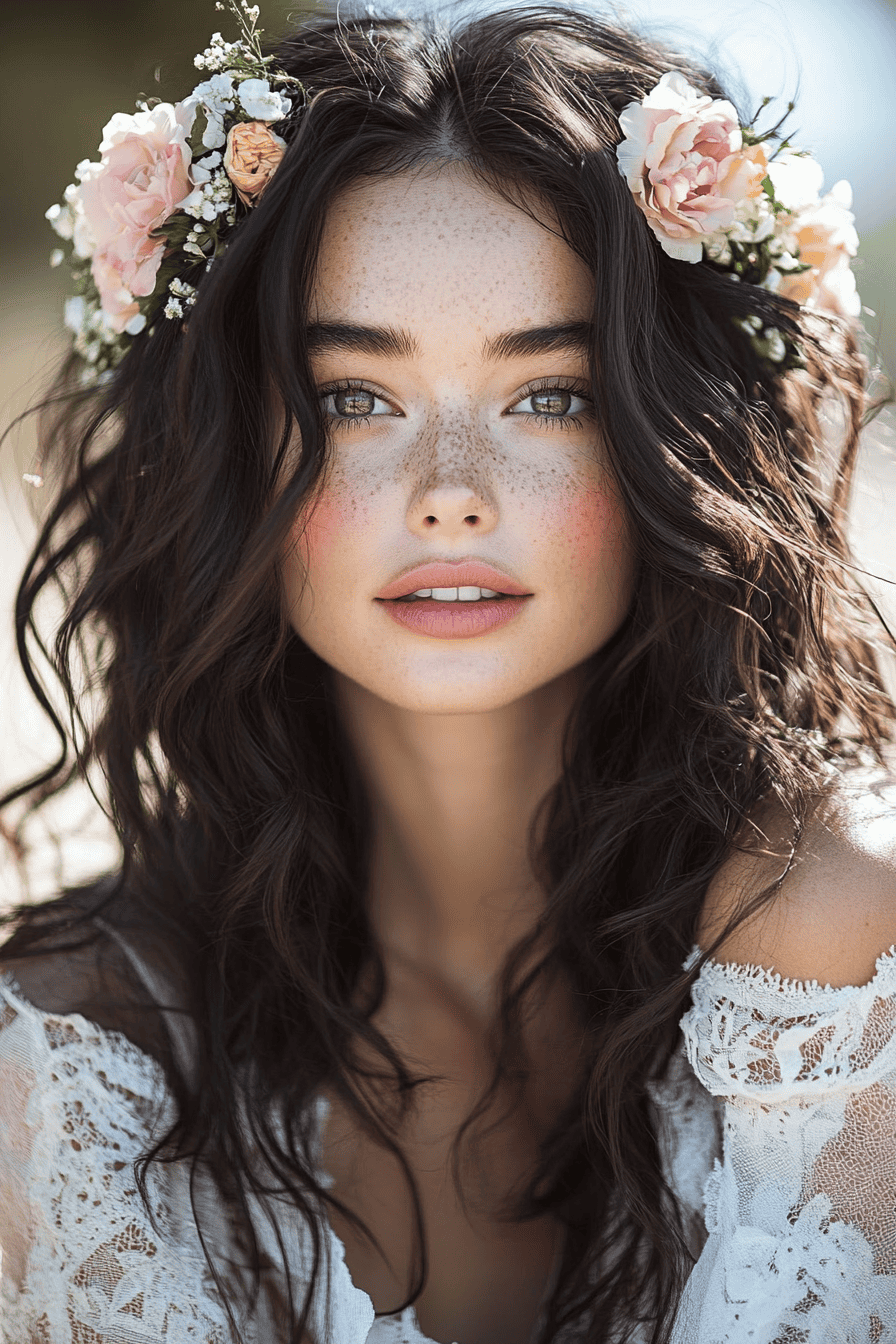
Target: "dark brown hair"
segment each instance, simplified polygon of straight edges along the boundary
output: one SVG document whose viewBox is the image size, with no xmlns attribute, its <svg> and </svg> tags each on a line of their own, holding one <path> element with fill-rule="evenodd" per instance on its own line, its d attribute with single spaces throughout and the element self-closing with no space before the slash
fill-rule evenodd
<svg viewBox="0 0 896 1344">
<path fill-rule="evenodd" d="M 843 519 L 864 405 L 864 366 L 850 331 L 713 267 L 674 262 L 659 249 L 617 169 L 618 113 L 674 67 L 713 97 L 723 93 L 713 76 L 679 54 L 580 12 L 547 5 L 489 14 L 444 30 L 426 22 L 381 18 L 309 21 L 280 44 L 276 58 L 309 89 L 308 104 L 278 128 L 289 148 L 259 207 L 241 218 L 227 251 L 203 280 L 187 329 L 167 320 L 137 339 L 110 382 L 98 392 L 77 391 L 75 363 L 66 373 L 44 457 L 61 485 L 21 584 L 16 613 L 21 661 L 66 745 L 56 766 L 6 799 L 29 795 L 37 805 L 78 770 L 101 767 L 124 854 L 120 875 L 94 893 L 15 913 L 6 962 L 87 937 L 90 912 L 176 939 L 186 1002 L 197 1027 L 198 1059 L 191 1076 L 167 1059 L 180 1118 L 148 1159 L 208 1163 L 232 1203 L 262 1289 L 269 1292 L 246 1198 L 285 1192 L 321 1236 L 314 1208 L 332 1197 L 317 1182 L 310 1156 L 309 1104 L 325 1082 L 401 1161 L 400 1121 L 420 1082 L 371 1021 L 384 990 L 384 968 L 364 913 L 370 818 L 333 703 L 327 667 L 290 631 L 280 600 L 276 558 L 296 514 L 318 484 L 328 449 L 305 346 L 305 301 L 329 201 L 357 178 L 453 159 L 511 198 L 549 200 L 565 238 L 593 273 L 593 401 L 636 538 L 638 588 L 622 630 L 588 662 L 584 689 L 566 733 L 563 776 L 542 807 L 536 865 L 548 896 L 540 924 L 507 965 L 494 1082 L 456 1141 L 458 1157 L 517 1056 L 522 1005 L 541 975 L 565 974 L 581 1007 L 584 1063 L 572 1103 L 542 1147 L 538 1169 L 513 1216 L 552 1211 L 568 1232 L 543 1338 L 586 1320 L 588 1340 L 664 1339 L 690 1262 L 679 1209 L 662 1176 L 648 1086 L 668 1065 L 693 976 L 682 971 L 707 887 L 759 799 L 775 798 L 799 837 L 830 738 L 846 713 L 856 737 L 878 750 L 894 717 L 875 668 L 875 615 L 852 574 Z M 37 604 L 54 581 L 65 594 L 65 613 L 48 655 L 74 716 L 76 749 L 37 680 Z M 800 345 L 804 367 L 785 372 L 757 355 L 740 321 L 756 316 Z M 845 429 L 832 490 L 818 411 L 827 396 L 843 404 Z M 306 1284 L 282 1285 L 283 1340 L 298 1340 L 307 1321 Z M 82 667 L 102 696 L 94 719 L 78 718 Z M 418 1295 L 426 1271 L 418 1204 L 419 1253 L 407 1299 Z M 372 1052 L 382 1064 L 374 1077 L 358 1063 Z M 302 447 L 297 463 L 286 452 L 297 430 Z M 234 1305 L 239 1291 L 213 1266 Z"/>
</svg>

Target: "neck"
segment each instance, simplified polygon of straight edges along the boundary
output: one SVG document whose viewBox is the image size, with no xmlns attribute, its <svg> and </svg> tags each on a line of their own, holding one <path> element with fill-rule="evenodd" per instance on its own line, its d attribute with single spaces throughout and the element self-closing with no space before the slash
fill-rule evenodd
<svg viewBox="0 0 896 1344">
<path fill-rule="evenodd" d="M 339 697 L 346 728 L 371 800 L 374 829 L 368 901 L 374 932 L 386 958 L 411 964 L 457 984 L 479 1000 L 491 987 L 509 948 L 532 927 L 543 907 L 544 895 L 533 872 L 528 852 L 529 830 L 539 803 L 561 774 L 562 733 L 578 689 L 578 677 L 571 672 L 515 703 L 487 712 L 441 715 L 407 710 L 385 702 L 346 678 L 338 678 Z"/>
</svg>

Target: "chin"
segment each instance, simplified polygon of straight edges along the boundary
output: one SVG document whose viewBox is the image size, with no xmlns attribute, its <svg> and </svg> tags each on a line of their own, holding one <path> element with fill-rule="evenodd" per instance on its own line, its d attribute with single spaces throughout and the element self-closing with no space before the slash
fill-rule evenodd
<svg viewBox="0 0 896 1344">
<path fill-rule="evenodd" d="M 336 670 L 376 698 L 399 709 L 426 714 L 470 714 L 497 711 L 537 693 L 563 675 L 565 669 L 551 670 L 546 676 L 543 668 L 529 668 L 530 676 L 519 665 L 503 666 L 499 657 L 466 657 L 459 666 L 457 658 L 449 659 L 442 655 L 415 666 L 413 662 L 389 669 L 377 669 L 369 664 L 351 669 L 345 665 Z"/>
</svg>

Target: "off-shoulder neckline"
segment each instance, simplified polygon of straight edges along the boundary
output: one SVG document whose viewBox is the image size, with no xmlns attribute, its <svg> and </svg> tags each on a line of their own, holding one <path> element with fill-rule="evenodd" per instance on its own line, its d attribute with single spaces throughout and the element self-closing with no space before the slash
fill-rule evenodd
<svg viewBox="0 0 896 1344">
<path fill-rule="evenodd" d="M 711 957 L 704 962 L 694 984 L 704 981 L 732 982 L 740 986 L 753 986 L 774 991 L 786 996 L 823 996 L 831 999 L 852 997 L 857 994 L 876 990 L 880 982 L 893 974 L 896 978 L 896 943 L 876 958 L 874 975 L 862 985 L 832 986 L 829 982 L 823 985 L 817 979 L 801 979 L 782 976 L 779 972 L 757 963 L 721 962 Z M 704 954 L 695 943 L 682 969 L 690 971 Z"/>
<path fill-rule="evenodd" d="M 892 975 L 896 984 L 896 942 L 877 957 L 873 976 L 862 985 L 849 984 L 844 986 L 821 985 L 817 979 L 799 979 L 782 976 L 779 972 L 757 963 L 721 962 L 710 956 L 702 965 L 695 981 L 695 987 L 702 982 L 732 983 L 742 987 L 753 987 L 775 991 L 786 996 L 823 996 L 829 999 L 848 998 L 858 993 L 875 991 L 880 982 Z M 57 1018 L 83 1025 L 86 1030 L 124 1043 L 128 1049 L 143 1055 L 159 1070 L 158 1062 L 123 1033 L 104 1027 L 77 1012 L 60 1012 L 44 1010 L 31 1001 L 9 969 L 0 969 L 0 984 L 5 983 L 15 1000 L 45 1018 Z M 690 971 L 704 954 L 696 942 L 682 966 L 685 971 Z"/>
</svg>

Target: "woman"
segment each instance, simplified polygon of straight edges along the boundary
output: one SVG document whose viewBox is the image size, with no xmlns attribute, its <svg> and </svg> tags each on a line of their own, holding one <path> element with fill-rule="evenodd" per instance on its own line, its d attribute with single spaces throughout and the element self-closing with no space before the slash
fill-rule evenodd
<svg viewBox="0 0 896 1344">
<path fill-rule="evenodd" d="M 217 38 L 197 62 L 210 75 L 184 103 L 117 116 L 52 219 L 73 246 L 80 296 L 66 311 L 77 340 L 42 468 L 59 489 L 19 594 L 20 647 L 34 687 L 35 604 L 50 579 L 63 583 L 67 604 L 51 657 L 74 716 L 78 771 L 101 768 L 124 852 L 120 873 L 16 915 L 3 953 L 2 1236 L 8 1340 L 433 1342 L 882 1340 L 895 1331 L 896 825 L 879 768 L 894 716 L 875 667 L 875 616 L 850 570 L 842 520 L 864 403 L 844 203 L 812 194 L 814 167 L 739 120 L 710 74 L 638 36 L 558 8 L 490 14 L 446 34 L 406 20 L 313 21 L 264 57 L 246 4 L 238 43 Z M 820 417 L 830 401 L 846 407 L 844 444 L 831 480 Z M 66 784 L 68 757 L 29 787 L 35 804 Z M 83 708 L 82 676 L 102 694 L 94 715 Z"/>
</svg>

